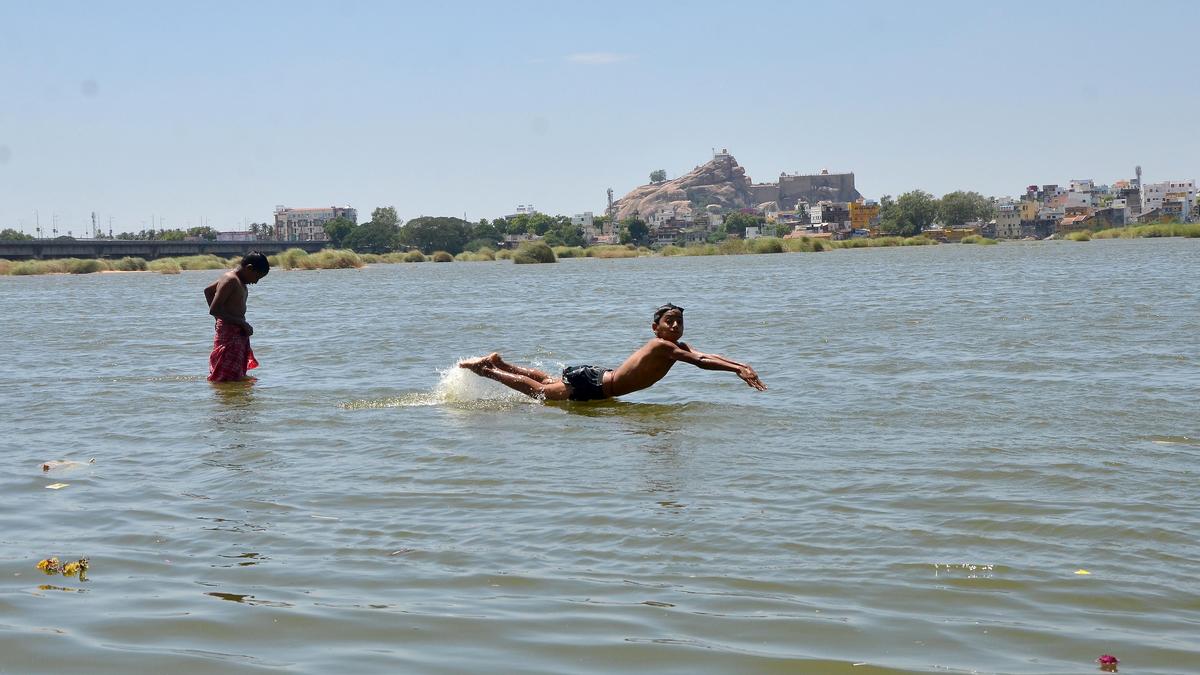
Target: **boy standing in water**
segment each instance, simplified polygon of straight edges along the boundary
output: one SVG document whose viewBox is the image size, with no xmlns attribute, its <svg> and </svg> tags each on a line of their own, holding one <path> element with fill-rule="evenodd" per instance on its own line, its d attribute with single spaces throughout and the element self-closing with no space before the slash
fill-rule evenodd
<svg viewBox="0 0 1200 675">
<path fill-rule="evenodd" d="M 542 371 L 513 365 L 503 361 L 498 353 L 460 362 L 459 366 L 533 397 L 555 400 L 587 401 L 620 396 L 647 388 L 663 378 L 676 362 L 685 362 L 703 369 L 734 372 L 750 386 L 761 391 L 768 389 L 749 365 L 736 362 L 721 356 L 694 351 L 680 340 L 683 334 L 683 308 L 668 303 L 655 311 L 651 327 L 656 336 L 631 355 L 616 370 L 587 366 L 575 366 L 564 369 L 560 380 Z"/>
<path fill-rule="evenodd" d="M 245 318 L 248 284 L 255 284 L 269 273 L 270 266 L 266 256 L 256 251 L 245 255 L 238 267 L 223 274 L 217 281 L 205 288 L 205 295 L 209 308 L 209 314 L 216 318 L 214 345 L 210 358 L 210 371 L 207 379 L 211 382 L 226 382 L 246 379 L 248 369 L 259 367 L 248 341 L 254 330 Z"/>
</svg>

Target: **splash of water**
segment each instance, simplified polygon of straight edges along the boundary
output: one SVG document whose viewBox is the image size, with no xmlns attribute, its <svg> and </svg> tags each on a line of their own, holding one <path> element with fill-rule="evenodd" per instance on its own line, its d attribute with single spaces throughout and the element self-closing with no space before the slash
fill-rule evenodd
<svg viewBox="0 0 1200 675">
<path fill-rule="evenodd" d="M 468 370 L 454 366 L 439 371 L 440 379 L 431 391 L 414 392 L 395 397 L 353 401 L 338 405 L 344 409 L 367 409 L 450 405 L 466 407 L 494 407 L 498 404 L 507 406 L 516 403 L 529 403 L 537 401 L 492 380 L 478 376 Z"/>
</svg>

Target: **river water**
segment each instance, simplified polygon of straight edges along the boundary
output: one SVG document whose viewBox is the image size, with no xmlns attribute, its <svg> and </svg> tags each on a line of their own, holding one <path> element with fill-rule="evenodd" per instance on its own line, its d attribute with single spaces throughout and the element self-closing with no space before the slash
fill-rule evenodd
<svg viewBox="0 0 1200 675">
<path fill-rule="evenodd" d="M 1199 417 L 1200 239 L 925 247 L 730 257 L 565 260 L 554 266 L 495 263 L 380 265 L 361 270 L 273 273 L 251 291 L 248 314 L 261 367 L 254 385 L 211 386 L 204 379 L 213 330 L 200 291 L 218 272 L 0 278 L 0 464 L 0 673 L 534 672 L 1077 673 L 1097 671 L 1096 656 L 1113 653 L 1127 674 L 1200 673 Z M 751 362 L 771 389 L 755 392 L 732 375 L 679 365 L 659 385 L 616 402 L 541 405 L 453 367 L 457 359 L 499 350 L 508 360 L 556 369 L 575 362 L 614 366 L 647 338 L 653 307 L 669 301 L 686 306 L 686 340 L 695 348 Z M 43 576 L 34 565 L 47 556 L 91 558 L 88 580 Z"/>
</svg>

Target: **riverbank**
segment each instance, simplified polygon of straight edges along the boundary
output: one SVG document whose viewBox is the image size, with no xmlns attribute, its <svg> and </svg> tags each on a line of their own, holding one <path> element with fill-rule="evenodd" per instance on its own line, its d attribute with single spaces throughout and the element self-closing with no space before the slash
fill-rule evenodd
<svg viewBox="0 0 1200 675">
<path fill-rule="evenodd" d="M 623 245 L 601 245 L 586 247 L 553 246 L 554 257 L 537 256 L 536 261 L 520 255 L 523 249 L 493 249 L 486 247 L 453 255 L 445 251 L 436 251 L 429 255 L 414 251 L 381 254 L 359 253 L 343 249 L 325 249 L 311 254 L 295 247 L 269 257 L 273 269 L 306 270 L 360 268 L 367 265 L 430 262 L 486 262 L 504 260 L 519 262 L 553 262 L 559 259 L 584 257 L 607 259 L 664 256 L 716 256 L 785 253 L 815 253 L 843 249 L 937 245 L 943 242 L 923 237 L 886 237 L 851 239 L 838 241 L 817 237 L 781 238 L 767 237 L 750 240 L 730 239 L 721 242 L 683 246 L 669 245 L 657 250 L 643 246 Z M 228 269 L 235 267 L 241 258 L 224 258 L 214 255 L 196 255 L 150 260 L 134 257 L 115 259 L 83 259 L 75 258 L 15 261 L 0 259 L 0 275 L 84 274 L 108 272 L 147 272 L 176 275 L 182 271 Z M 1096 231 L 1080 231 L 1067 234 L 1062 238 L 1073 241 L 1122 238 L 1200 237 L 1200 224 L 1156 224 Z M 964 238 L 960 244 L 995 245 L 1000 241 L 976 235 Z"/>
</svg>

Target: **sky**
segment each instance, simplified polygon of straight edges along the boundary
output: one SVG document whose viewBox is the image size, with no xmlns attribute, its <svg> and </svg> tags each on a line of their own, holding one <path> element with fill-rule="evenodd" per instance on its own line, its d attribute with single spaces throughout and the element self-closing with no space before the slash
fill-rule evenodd
<svg viewBox="0 0 1200 675">
<path fill-rule="evenodd" d="M 858 188 L 868 199 L 920 188 L 938 195 L 961 188 L 996 196 L 1021 194 L 1025 186 L 1092 177 L 1102 184 L 1129 177 L 1140 164 L 1146 181 L 1195 178 L 1200 174 L 1199 3 L 1184 1 L 1112 2 L 569 2 L 144 2 L 0 2 L 0 228 L 84 233 L 94 211 L 102 228 L 118 232 L 205 224 L 223 231 L 271 220 L 275 206 L 353 205 L 364 222 L 378 206 L 394 206 L 403 220 L 429 214 L 495 219 L 526 203 L 550 214 L 602 213 L 610 186 L 618 198 L 663 168 L 672 179 L 709 160 L 713 149 L 727 148 L 756 182 L 772 181 L 782 172 L 854 171 Z"/>
</svg>

